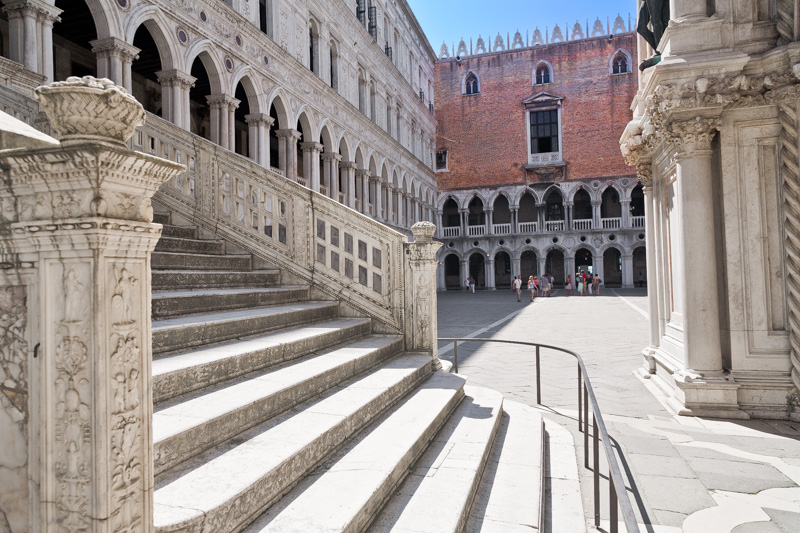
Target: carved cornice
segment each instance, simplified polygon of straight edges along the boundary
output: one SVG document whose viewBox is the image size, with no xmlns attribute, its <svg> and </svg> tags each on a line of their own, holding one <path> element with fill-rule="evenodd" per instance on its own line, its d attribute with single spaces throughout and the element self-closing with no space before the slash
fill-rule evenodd
<svg viewBox="0 0 800 533">
<path fill-rule="evenodd" d="M 716 117 L 707 118 L 699 117 L 694 117 L 693 119 L 672 121 L 666 129 L 666 138 L 669 143 L 675 146 L 678 152 L 684 156 L 700 151 L 707 151 L 711 149 L 711 143 L 721 124 L 720 118 Z"/>
</svg>

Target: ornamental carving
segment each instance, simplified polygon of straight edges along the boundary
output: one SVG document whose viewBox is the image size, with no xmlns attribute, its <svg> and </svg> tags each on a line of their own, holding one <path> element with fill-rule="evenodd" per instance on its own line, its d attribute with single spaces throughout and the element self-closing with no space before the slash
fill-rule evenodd
<svg viewBox="0 0 800 533">
<path fill-rule="evenodd" d="M 27 366 L 28 345 L 25 336 L 27 323 L 26 286 L 2 286 L 0 290 L 0 393 L 8 399 L 14 407 L 22 416 L 23 420 L 27 418 L 28 411 L 27 404 L 28 385 Z"/>
<path fill-rule="evenodd" d="M 710 150 L 712 141 L 720 127 L 721 120 L 717 117 L 709 118 L 696 117 L 689 120 L 672 122 L 666 130 L 667 141 L 677 147 L 680 152 L 690 152 L 696 150 Z"/>
</svg>

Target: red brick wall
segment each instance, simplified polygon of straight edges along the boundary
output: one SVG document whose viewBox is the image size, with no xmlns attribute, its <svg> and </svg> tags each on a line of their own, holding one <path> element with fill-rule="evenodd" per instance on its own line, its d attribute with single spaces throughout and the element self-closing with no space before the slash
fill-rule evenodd
<svg viewBox="0 0 800 533">
<path fill-rule="evenodd" d="M 614 36 L 612 40 L 603 37 L 464 58 L 460 67 L 454 59 L 438 61 L 435 66 L 435 86 L 437 129 L 437 149 L 447 149 L 449 172 L 439 172 L 439 189 L 469 189 L 540 181 L 537 177 L 523 168 L 527 163 L 527 133 L 523 100 L 542 91 L 563 97 L 562 106 L 563 159 L 567 163 L 565 176 L 567 180 L 628 176 L 635 174 L 620 155 L 619 138 L 631 115 L 630 106 L 637 89 L 636 38 L 634 32 Z M 633 58 L 630 74 L 609 76 L 609 58 L 619 47 L 627 50 Z M 553 84 L 532 86 L 532 68 L 542 58 L 553 66 Z M 470 69 L 480 77 L 480 95 L 462 96 L 461 79 Z"/>
</svg>

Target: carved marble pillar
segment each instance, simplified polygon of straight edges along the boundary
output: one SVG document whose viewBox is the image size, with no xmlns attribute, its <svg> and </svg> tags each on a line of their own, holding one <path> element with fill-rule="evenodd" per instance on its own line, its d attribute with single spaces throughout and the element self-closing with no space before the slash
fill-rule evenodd
<svg viewBox="0 0 800 533">
<path fill-rule="evenodd" d="M 630 199 L 620 199 L 621 209 L 621 219 L 622 217 L 621 226 L 623 228 L 630 228 L 632 225 L 631 220 L 630 203 Z"/>
<path fill-rule="evenodd" d="M 22 461 L 25 482 L 12 500 L 22 514 L 3 510 L 18 523 L 10 524 L 11 531 L 147 531 L 153 523 L 153 479 L 150 302 L 150 253 L 160 236 L 161 226 L 153 223 L 150 199 L 160 185 L 184 170 L 184 166 L 126 149 L 126 142 L 145 118 L 144 108 L 123 90 L 98 79 L 87 82 L 56 83 L 36 89 L 36 95 L 61 143 L 11 119 L 4 125 L 20 135 L 3 137 L 2 148 L 20 148 L 0 155 L 5 187 L 0 197 L 3 207 L 0 218 L 9 230 L 4 242 L 7 267 L 0 271 L 0 314 L 6 315 L 9 306 L 22 317 L 13 330 L 14 344 L 8 348 L 28 369 L 15 373 L 2 384 L 15 390 L 13 404 L 0 394 L 0 410 L 16 410 L 26 426 L 30 445 L 21 449 L 35 454 Z M 21 425 L 0 428 L 4 444 L 20 436 Z M 17 475 L 2 464 L 3 486 Z"/>
<path fill-rule="evenodd" d="M 593 256 L 593 274 L 598 274 L 605 284 L 604 256 L 603 253 L 598 253 Z M 623 272 L 623 276 L 622 283 L 624 288 L 629 287 L 625 285 L 625 276 Z M 632 268 L 632 256 L 629 255 L 630 263 Z M 623 270 L 624 272 L 624 255 L 623 257 Z"/>
<path fill-rule="evenodd" d="M 327 195 L 336 201 L 339 201 L 339 164 L 342 157 L 340 154 L 333 152 L 323 152 L 321 156 L 323 163 L 324 181 L 327 188 Z"/>
<path fill-rule="evenodd" d="M 622 262 L 622 288 L 634 288 L 633 258 L 632 254 L 625 254 L 621 256 Z M 602 272 L 601 275 L 602 278 Z"/>
<path fill-rule="evenodd" d="M 487 235 L 494 235 L 493 220 L 493 209 L 489 208 L 490 209 L 485 209 L 486 219 Z"/>
<path fill-rule="evenodd" d="M 46 77 L 45 84 L 53 83 L 54 79 L 54 70 L 53 47 L 52 35 L 53 25 L 61 20 L 58 15 L 63 11 L 47 4 L 47 8 L 39 11 L 38 16 L 38 21 L 40 26 L 42 46 L 39 51 L 40 55 L 39 62 L 41 69 L 40 73 Z"/>
<path fill-rule="evenodd" d="M 536 275 L 541 276 L 546 273 L 546 257 L 545 255 L 539 254 L 537 257 L 538 266 L 537 264 L 538 271 Z M 573 257 L 573 261 L 574 263 L 574 259 Z"/>
<path fill-rule="evenodd" d="M 344 181 L 346 189 L 345 191 L 345 205 L 351 208 L 355 209 L 355 175 L 356 163 L 352 161 L 340 163 L 340 168 L 344 171 L 345 177 Z"/>
<path fill-rule="evenodd" d="M 537 224 L 538 228 L 537 228 L 539 232 L 545 232 L 545 217 L 546 203 L 540 203 L 536 204 L 537 214 Z"/>
<path fill-rule="evenodd" d="M 394 202 L 395 188 L 392 183 L 386 183 L 387 191 L 386 219 L 387 223 L 391 224 L 395 223 Z"/>
<path fill-rule="evenodd" d="M 469 222 L 468 217 L 469 213 L 468 209 L 463 208 L 459 208 L 461 236 L 465 238 L 468 234 L 468 226 Z"/>
<path fill-rule="evenodd" d="M 283 129 L 275 131 L 279 141 L 279 168 L 284 171 L 287 178 L 292 180 L 296 180 L 297 174 L 296 149 L 298 140 L 301 138 L 300 132 L 294 129 Z"/>
<path fill-rule="evenodd" d="M 374 182 L 375 196 L 374 211 L 375 209 L 375 219 L 382 222 L 384 220 L 383 205 L 383 199 L 382 195 L 383 193 L 381 181 L 380 176 L 372 176 Z"/>
<path fill-rule="evenodd" d="M 369 185 L 369 171 L 362 169 L 355 169 L 356 185 L 355 189 L 357 193 L 356 197 L 358 201 L 356 209 L 361 213 L 368 214 L 368 207 L 369 193 L 368 189 Z"/>
<path fill-rule="evenodd" d="M 722 352 L 720 338 L 720 321 L 717 290 L 719 277 L 717 270 L 717 235 L 712 207 L 716 193 L 712 188 L 712 156 L 711 143 L 720 123 L 718 118 L 698 118 L 686 121 L 676 121 L 669 125 L 668 138 L 676 147 L 677 187 L 677 200 L 681 205 L 680 230 L 681 236 L 677 260 L 683 262 L 683 280 L 676 280 L 676 289 L 682 291 L 685 362 L 687 370 L 693 373 L 722 378 Z"/>
<path fill-rule="evenodd" d="M 430 222 L 418 222 L 411 229 L 416 241 L 405 244 L 406 279 L 404 300 L 405 304 L 405 349 L 410 351 L 425 352 L 431 354 L 434 369 L 442 368 L 438 357 L 437 343 L 438 329 L 437 324 L 436 255 L 442 243 L 432 240 L 437 227 Z"/>
<path fill-rule="evenodd" d="M 24 65 L 27 69 L 45 76 L 48 82 L 53 81 L 52 29 L 54 22 L 59 20 L 58 15 L 63 11 L 41 0 L 13 0 L 4 3 L 4 11 L 8 14 L 9 28 L 9 58 Z"/>
<path fill-rule="evenodd" d="M 601 201 L 597 200 L 591 201 L 592 211 L 592 229 L 599 229 L 602 227 L 601 222 Z"/>
<path fill-rule="evenodd" d="M 176 69 L 155 72 L 162 89 L 162 118 L 171 122 L 177 126 L 187 130 L 191 130 L 191 122 L 189 96 L 190 89 L 194 86 L 196 79 L 190 75 Z"/>
<path fill-rule="evenodd" d="M 512 225 L 511 231 L 514 236 L 518 233 L 518 226 L 517 222 L 518 216 L 518 207 L 510 207 L 511 221 L 511 227 Z"/>
<path fill-rule="evenodd" d="M 245 119 L 248 125 L 249 157 L 254 160 L 260 165 L 266 168 L 270 168 L 269 139 L 269 129 L 275 121 L 268 115 L 262 113 L 246 114 Z"/>
<path fill-rule="evenodd" d="M 131 91 L 131 74 L 130 69 L 133 60 L 138 57 L 139 49 L 131 45 L 120 39 L 114 37 L 110 37 L 105 39 L 91 41 L 92 49 L 96 56 L 98 77 L 103 78 L 107 78 Z"/>
<path fill-rule="evenodd" d="M 303 153 L 303 166 L 307 187 L 316 192 L 320 192 L 320 154 L 323 148 L 322 144 L 315 142 L 304 142 L 299 144 Z"/>
<path fill-rule="evenodd" d="M 495 263 L 494 259 L 490 257 L 486 261 L 485 281 L 486 285 L 486 289 L 491 290 L 496 290 L 495 279 Z"/>
</svg>

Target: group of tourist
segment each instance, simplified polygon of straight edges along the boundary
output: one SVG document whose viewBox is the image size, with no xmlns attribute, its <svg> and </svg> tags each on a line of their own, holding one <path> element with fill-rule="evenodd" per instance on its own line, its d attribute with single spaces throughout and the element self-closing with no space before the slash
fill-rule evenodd
<svg viewBox="0 0 800 533">
<path fill-rule="evenodd" d="M 585 296 L 586 295 L 599 295 L 602 281 L 597 273 L 593 275 L 585 272 L 578 272 L 575 276 L 575 282 L 573 285 L 573 279 L 571 275 L 566 278 L 565 287 L 568 296 L 571 296 L 573 291 L 577 288 L 577 294 Z"/>
<path fill-rule="evenodd" d="M 554 283 L 554 278 L 549 274 L 545 274 L 541 276 L 529 276 L 527 288 L 530 294 L 531 301 L 534 301 L 535 296 L 551 296 L 552 290 Z M 521 293 L 523 284 L 522 275 L 517 275 L 512 284 L 512 288 L 516 294 L 518 301 L 521 301 Z"/>
<path fill-rule="evenodd" d="M 567 296 L 571 296 L 576 288 L 579 295 L 599 295 L 602 281 L 597 273 L 593 276 L 585 272 L 579 272 L 575 274 L 574 283 L 571 275 L 568 276 L 565 283 L 565 288 Z M 530 294 L 530 300 L 533 301 L 536 296 L 551 296 L 554 282 L 554 278 L 549 274 L 545 274 L 541 276 L 530 275 L 528 279 L 527 288 Z M 511 287 L 520 302 L 523 284 L 522 275 L 515 277 Z"/>
</svg>

